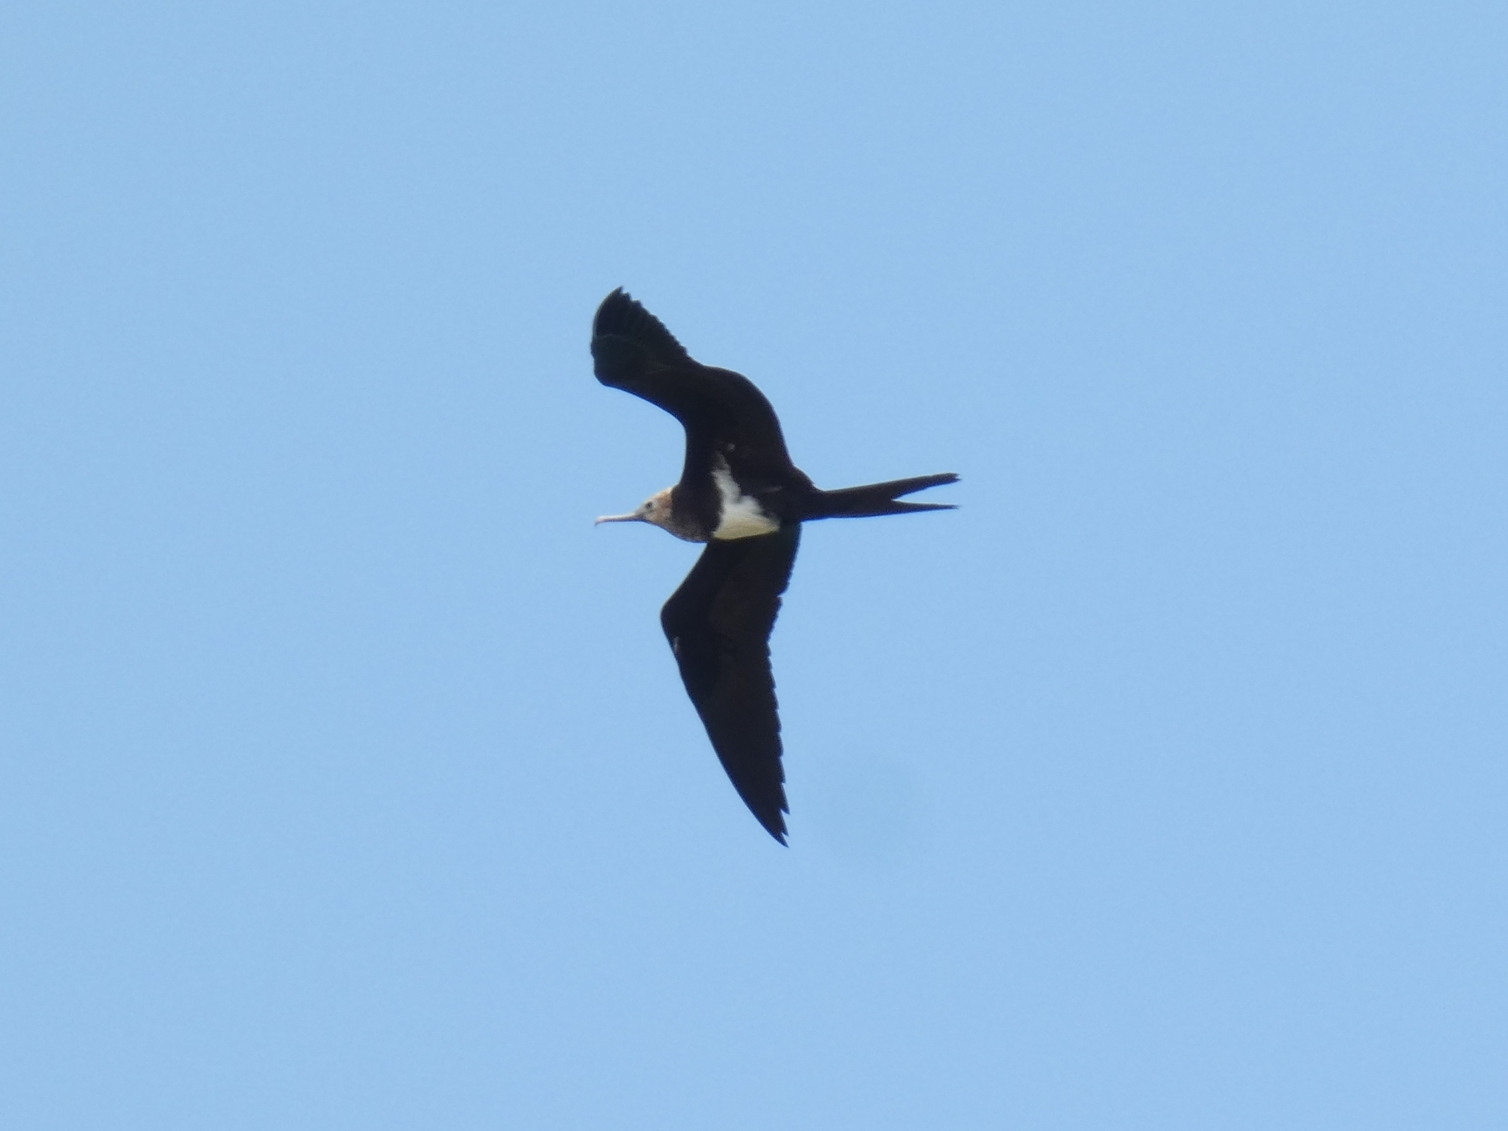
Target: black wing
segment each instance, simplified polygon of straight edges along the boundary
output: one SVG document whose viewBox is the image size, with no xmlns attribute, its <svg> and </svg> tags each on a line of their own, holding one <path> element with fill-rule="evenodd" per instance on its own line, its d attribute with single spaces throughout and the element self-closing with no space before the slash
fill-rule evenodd
<svg viewBox="0 0 1508 1131">
<path fill-rule="evenodd" d="M 748 484 L 766 476 L 780 481 L 794 472 L 777 418 L 768 401 L 752 382 L 736 372 L 705 366 L 694 361 L 663 324 L 620 288 L 604 299 L 595 316 L 591 346 L 595 372 L 600 382 L 643 398 L 675 416 L 686 429 L 687 446 L 683 482 L 699 482 L 710 475 L 714 453 L 723 454 L 736 478 Z"/>
<path fill-rule="evenodd" d="M 674 652 L 686 689 L 704 724 L 715 751 L 738 792 L 764 828 L 783 844 L 786 830 L 782 814 L 788 811 L 783 786 L 782 747 L 768 642 L 791 572 L 799 543 L 800 523 L 792 523 L 769 535 L 709 543 L 694 568 L 661 612 L 662 625 Z"/>
</svg>

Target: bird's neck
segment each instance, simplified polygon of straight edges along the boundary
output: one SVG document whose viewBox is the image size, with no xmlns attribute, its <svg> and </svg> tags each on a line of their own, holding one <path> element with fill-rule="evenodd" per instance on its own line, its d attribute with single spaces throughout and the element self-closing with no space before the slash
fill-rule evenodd
<svg viewBox="0 0 1508 1131">
<path fill-rule="evenodd" d="M 650 521 L 680 539 L 698 543 L 706 543 L 713 535 L 706 522 L 697 515 L 697 509 L 679 485 L 665 492 L 666 504 L 657 508 L 657 513 Z"/>
</svg>

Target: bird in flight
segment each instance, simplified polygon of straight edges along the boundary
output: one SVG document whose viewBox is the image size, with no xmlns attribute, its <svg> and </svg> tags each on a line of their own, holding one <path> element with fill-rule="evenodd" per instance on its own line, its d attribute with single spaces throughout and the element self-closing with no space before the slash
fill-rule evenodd
<svg viewBox="0 0 1508 1131">
<path fill-rule="evenodd" d="M 762 826 L 784 845 L 786 803 L 779 722 L 768 642 L 796 556 L 802 522 L 825 518 L 874 516 L 954 508 L 945 504 L 904 502 L 899 497 L 958 480 L 956 473 L 941 473 L 831 491 L 821 490 L 791 462 L 774 409 L 753 383 L 738 373 L 696 363 L 659 320 L 620 288 L 606 297 L 595 314 L 591 344 L 595 373 L 601 384 L 627 391 L 671 413 L 686 429 L 685 459 L 679 484 L 657 493 L 629 514 L 600 517 L 597 522 L 648 522 L 682 539 L 707 545 L 693 569 L 662 609 L 661 622 L 689 696 L 734 787 Z"/>
</svg>

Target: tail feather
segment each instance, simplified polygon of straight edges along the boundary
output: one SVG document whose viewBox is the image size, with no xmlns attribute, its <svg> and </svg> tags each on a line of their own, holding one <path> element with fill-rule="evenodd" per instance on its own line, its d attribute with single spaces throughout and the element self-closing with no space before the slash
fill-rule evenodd
<svg viewBox="0 0 1508 1131">
<path fill-rule="evenodd" d="M 821 492 L 807 517 L 813 519 L 836 517 L 865 517 L 943 509 L 955 509 L 954 505 L 946 504 L 901 502 L 898 497 L 932 487 L 956 482 L 959 477 L 953 473 L 941 473 L 830 491 Z"/>
</svg>

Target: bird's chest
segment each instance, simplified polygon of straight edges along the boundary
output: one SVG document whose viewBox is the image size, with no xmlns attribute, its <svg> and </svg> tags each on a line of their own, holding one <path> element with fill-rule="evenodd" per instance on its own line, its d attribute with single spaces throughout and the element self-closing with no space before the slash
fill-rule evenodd
<svg viewBox="0 0 1508 1131">
<path fill-rule="evenodd" d="M 711 535 L 716 540 L 733 540 L 772 533 L 780 527 L 779 519 L 767 513 L 757 498 L 745 494 L 724 463 L 713 470 L 713 478 L 718 494 L 720 507 L 718 523 Z"/>
</svg>

